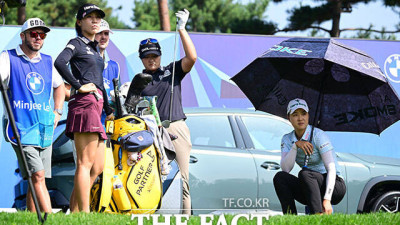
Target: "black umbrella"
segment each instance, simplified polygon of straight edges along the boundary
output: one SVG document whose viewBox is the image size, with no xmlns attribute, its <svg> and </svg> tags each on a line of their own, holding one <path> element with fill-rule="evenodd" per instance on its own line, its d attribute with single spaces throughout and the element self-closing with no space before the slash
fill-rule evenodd
<svg viewBox="0 0 400 225">
<path fill-rule="evenodd" d="M 292 38 L 272 47 L 237 74 L 232 79 L 250 100 L 256 109 L 287 118 L 286 111 L 288 102 L 295 98 L 301 98 L 306 100 L 310 109 L 310 124 L 328 131 L 344 131 L 363 132 L 379 134 L 385 129 L 400 119 L 400 100 L 375 61 L 369 56 L 361 51 L 342 44 L 332 39 Z"/>
</svg>

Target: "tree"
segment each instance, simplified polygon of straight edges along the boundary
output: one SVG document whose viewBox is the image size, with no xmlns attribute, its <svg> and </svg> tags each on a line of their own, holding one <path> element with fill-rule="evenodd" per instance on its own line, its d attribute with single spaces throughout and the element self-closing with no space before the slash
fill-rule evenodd
<svg viewBox="0 0 400 225">
<path fill-rule="evenodd" d="M 356 36 L 352 37 L 355 38 L 372 39 L 389 40 L 396 40 L 396 36 L 393 34 L 386 34 L 385 29 L 386 28 L 382 28 L 381 32 L 379 32 L 377 36 L 377 34 L 372 34 L 376 32 L 372 32 L 371 30 L 374 30 L 373 27 L 372 23 L 367 29 L 363 30 L 359 30 L 356 35 Z"/>
<path fill-rule="evenodd" d="M 159 30 L 160 26 L 160 23 L 158 13 L 158 4 L 156 0 L 135 0 L 134 3 L 135 6 L 133 10 L 133 16 L 132 20 L 135 24 L 135 27 L 140 30 Z M 170 15 L 170 19 L 171 17 L 173 15 Z"/>
<path fill-rule="evenodd" d="M 256 0 L 252 1 L 247 4 L 243 4 L 237 1 L 229 0 L 169 0 L 171 29 L 175 29 L 176 23 L 176 19 L 174 13 L 185 8 L 190 11 L 190 18 L 188 22 L 187 29 L 192 31 L 203 32 L 243 33 L 264 34 L 273 34 L 276 28 L 275 24 L 266 21 L 263 15 L 268 5 L 269 0 Z M 157 12 L 157 5 L 155 0 L 135 0 L 134 16 L 133 20 L 139 30 L 156 30 L 160 27 Z"/>
<path fill-rule="evenodd" d="M 374 30 L 371 25 L 369 28 L 348 28 L 340 29 L 339 25 L 341 13 L 351 13 L 353 5 L 364 3 L 364 5 L 377 0 L 314 0 L 314 1 L 323 3 L 321 5 L 313 7 L 309 6 L 300 6 L 289 11 L 289 25 L 285 28 L 277 31 L 277 32 L 284 31 L 284 32 L 291 31 L 301 31 L 309 29 L 314 29 L 314 30 L 327 32 L 332 37 L 339 37 L 342 31 L 359 31 L 359 34 L 366 32 L 376 32 L 384 36 L 384 34 L 391 34 L 400 32 L 400 28 L 394 31 L 388 31 L 384 29 L 380 30 Z M 382 0 L 384 5 L 393 8 L 400 7 L 400 0 Z M 332 25 L 331 29 L 327 29 L 320 26 L 321 23 L 332 20 Z M 286 0 L 272 0 L 275 2 L 281 2 Z M 314 35 L 315 31 L 313 31 Z"/>
<path fill-rule="evenodd" d="M 111 15 L 112 8 L 106 6 L 108 1 L 102 0 L 89 0 L 91 1 L 81 0 L 58 1 L 50 0 L 27 0 L 26 8 L 26 18 L 39 17 L 49 26 L 74 27 L 76 22 L 75 16 L 79 7 L 84 4 L 89 2 L 97 5 L 104 11 L 106 15 L 105 19 L 109 22 L 111 28 L 129 28 L 124 23 L 119 21 L 117 17 Z M 5 16 L 6 24 L 11 25 L 17 25 L 17 8 L 10 8 L 6 7 L 4 11 Z"/>
<path fill-rule="evenodd" d="M 166 31 L 170 31 L 170 24 L 169 15 L 168 4 L 168 0 L 158 0 L 159 18 L 160 18 L 161 30 Z"/>
</svg>

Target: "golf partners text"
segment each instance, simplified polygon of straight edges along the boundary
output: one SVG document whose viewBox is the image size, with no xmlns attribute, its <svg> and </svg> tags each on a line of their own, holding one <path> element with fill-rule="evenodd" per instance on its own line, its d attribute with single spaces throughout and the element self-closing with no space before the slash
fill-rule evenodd
<svg viewBox="0 0 400 225">
<path fill-rule="evenodd" d="M 181 214 L 162 214 L 164 215 L 155 214 L 151 215 L 147 214 L 131 214 L 131 220 L 138 220 L 135 224 L 142 225 L 144 224 L 144 220 L 151 221 L 153 225 L 168 225 L 172 224 L 181 225 L 187 225 L 189 221 L 191 225 L 192 224 L 209 225 L 215 224 L 222 225 L 232 225 L 243 224 L 251 223 L 252 224 L 262 225 L 266 221 L 270 218 L 268 214 L 255 213 L 253 214 L 243 214 L 229 215 L 220 214 L 222 215 L 205 214 L 201 214 L 197 216 L 192 216 Z M 198 223 L 198 217 L 200 217 L 200 223 Z"/>
<path fill-rule="evenodd" d="M 267 198 L 254 198 L 256 199 L 250 198 L 222 198 L 224 208 L 269 208 L 269 199 Z"/>
</svg>

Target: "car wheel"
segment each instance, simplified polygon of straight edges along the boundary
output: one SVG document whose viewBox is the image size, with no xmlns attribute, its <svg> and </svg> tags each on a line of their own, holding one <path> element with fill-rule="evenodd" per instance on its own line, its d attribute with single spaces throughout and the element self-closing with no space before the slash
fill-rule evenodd
<svg viewBox="0 0 400 225">
<path fill-rule="evenodd" d="M 372 212 L 380 212 L 378 211 L 384 212 L 395 213 L 400 211 L 400 192 L 398 191 L 391 191 L 383 194 L 376 199 L 372 206 L 371 211 Z"/>
</svg>

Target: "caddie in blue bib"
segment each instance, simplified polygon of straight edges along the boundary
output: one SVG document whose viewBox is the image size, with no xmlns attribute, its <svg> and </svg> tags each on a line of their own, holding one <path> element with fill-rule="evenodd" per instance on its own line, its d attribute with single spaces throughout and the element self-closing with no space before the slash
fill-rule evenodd
<svg viewBox="0 0 400 225">
<path fill-rule="evenodd" d="M 44 148 L 51 145 L 53 136 L 54 114 L 51 107 L 50 102 L 52 91 L 52 60 L 50 56 L 41 53 L 42 60 L 37 63 L 30 62 L 18 56 L 15 49 L 8 51 L 10 62 L 10 79 L 8 93 L 11 106 L 21 140 L 21 144 Z M 15 145 L 16 139 L 10 124 L 7 122 L 6 131 L 6 138 Z"/>
</svg>

